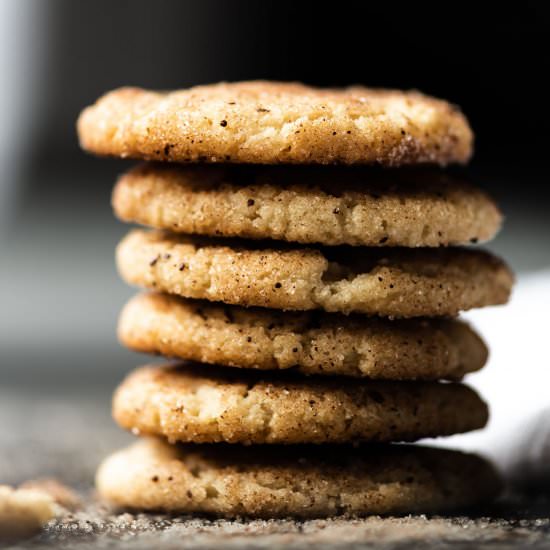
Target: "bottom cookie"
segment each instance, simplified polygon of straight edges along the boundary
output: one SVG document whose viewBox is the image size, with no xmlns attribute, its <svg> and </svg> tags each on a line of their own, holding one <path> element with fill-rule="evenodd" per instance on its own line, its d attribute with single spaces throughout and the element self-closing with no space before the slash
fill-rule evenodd
<svg viewBox="0 0 550 550">
<path fill-rule="evenodd" d="M 478 456 L 454 451 L 412 445 L 340 446 L 245 447 L 224 445 L 171 445 L 161 440 L 144 438 L 107 458 L 99 468 L 96 479 L 97 488 L 101 496 L 118 507 L 174 513 L 204 513 L 227 517 L 250 516 L 265 518 L 291 516 L 304 518 L 340 515 L 405 514 L 411 513 L 446 512 L 478 505 L 495 497 L 501 487 L 498 475 L 490 464 Z"/>
</svg>

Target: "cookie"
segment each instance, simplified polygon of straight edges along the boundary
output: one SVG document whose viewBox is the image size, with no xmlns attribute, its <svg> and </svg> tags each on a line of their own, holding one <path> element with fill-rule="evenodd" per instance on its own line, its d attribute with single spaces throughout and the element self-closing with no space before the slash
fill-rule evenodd
<svg viewBox="0 0 550 550">
<path fill-rule="evenodd" d="M 124 308 L 119 319 L 118 333 L 121 343 L 134 350 L 218 365 L 257 369 L 294 369 L 304 374 L 341 375 L 377 379 L 410 380 L 461 379 L 465 374 L 482 368 L 487 359 L 487 349 L 480 337 L 463 322 L 448 319 L 388 320 L 358 316 L 345 317 L 338 314 L 325 314 L 318 312 L 283 312 L 276 310 L 239 307 L 185 299 L 170 295 L 152 293 L 135 296 Z"/>
<path fill-rule="evenodd" d="M 116 390 L 113 400 L 113 416 L 119 425 L 138 434 L 164 436 L 170 441 L 202 443 L 282 444 L 375 441 L 413 441 L 423 437 L 443 436 L 483 428 L 488 418 L 487 406 L 472 389 L 457 383 L 361 381 L 337 378 L 306 378 L 278 372 L 264 373 L 252 370 L 223 369 L 205 365 L 181 364 L 142 367 L 129 375 Z"/>
<path fill-rule="evenodd" d="M 180 166 L 155 164 L 138 166 L 120 178 L 113 192 L 113 208 L 120 219 L 162 229 L 191 234 L 262 239 L 268 238 L 303 243 L 320 243 L 328 245 L 402 246 L 407 247 L 459 245 L 490 240 L 500 228 L 502 217 L 494 202 L 481 190 L 439 172 L 393 172 L 362 169 L 323 167 Z"/>
<path fill-rule="evenodd" d="M 472 153 L 473 135 L 466 119 L 456 106 L 414 91 L 406 92 L 393 90 L 371 89 L 359 86 L 342 89 L 318 89 L 296 83 L 257 82 L 222 83 L 169 92 L 156 92 L 133 88 L 122 88 L 108 93 L 81 113 L 77 125 L 81 147 L 96 154 L 179 162 L 275 164 L 332 164 L 374 164 L 396 166 L 426 163 L 444 165 L 451 163 L 467 163 Z"/>
<path fill-rule="evenodd" d="M 321 308 L 327 311 L 352 312 L 398 317 L 456 315 L 459 311 L 482 306 L 505 303 L 508 299 L 514 278 L 505 264 L 486 252 L 460 249 L 366 249 L 326 248 L 321 250 L 260 243 L 247 244 L 241 240 L 237 242 L 182 236 L 153 231 L 133 230 L 117 247 L 117 263 L 121 277 L 129 283 L 187 297 L 247 306 L 258 306 L 290 310 L 305 310 Z"/>
<path fill-rule="evenodd" d="M 247 448 L 223 445 L 170 445 L 157 439 L 143 439 L 107 458 L 99 468 L 96 478 L 96 485 L 100 495 L 114 505 L 130 509 L 176 513 L 204 513 L 227 517 L 250 516 L 266 518 L 292 516 L 301 518 L 344 515 L 398 515 L 414 513 L 440 513 L 463 509 L 487 502 L 497 495 L 501 485 L 499 477 L 492 466 L 477 455 L 421 446 L 397 445 L 376 445 L 353 448 L 349 446 L 326 446 L 321 450 L 306 446 L 276 446 Z"/>
</svg>

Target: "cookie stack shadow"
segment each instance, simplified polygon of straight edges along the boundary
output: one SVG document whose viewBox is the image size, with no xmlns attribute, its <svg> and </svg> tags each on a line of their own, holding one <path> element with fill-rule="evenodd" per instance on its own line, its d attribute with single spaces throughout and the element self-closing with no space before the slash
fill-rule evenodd
<svg viewBox="0 0 550 550">
<path fill-rule="evenodd" d="M 142 437 L 135 444 L 107 458 L 98 471 L 97 486 L 101 496 L 120 507 L 178 513 L 210 513 L 223 516 L 294 517 L 442 512 L 478 505 L 496 496 L 500 482 L 491 465 L 474 454 L 399 443 L 481 429 L 489 418 L 486 403 L 460 379 L 484 366 L 488 352 L 481 338 L 456 315 L 464 309 L 506 303 L 514 279 L 502 260 L 469 245 L 491 239 L 500 228 L 501 214 L 486 193 L 440 170 L 443 165 L 466 162 L 471 153 L 472 134 L 462 113 L 444 102 L 413 93 L 351 89 L 321 91 L 303 86 L 260 82 L 206 86 L 164 95 L 130 88 L 112 92 L 84 111 L 78 122 L 82 147 L 94 153 L 148 160 L 120 177 L 113 192 L 113 208 L 120 219 L 151 228 L 132 230 L 117 247 L 117 265 L 124 281 L 149 290 L 126 304 L 119 319 L 119 338 L 127 348 L 180 361 L 138 368 L 121 383 L 113 398 L 113 415 L 119 425 Z"/>
</svg>

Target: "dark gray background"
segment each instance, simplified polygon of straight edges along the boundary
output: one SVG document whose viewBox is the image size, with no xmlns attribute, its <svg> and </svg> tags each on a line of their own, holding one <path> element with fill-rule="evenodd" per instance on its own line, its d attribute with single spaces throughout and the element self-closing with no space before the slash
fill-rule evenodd
<svg viewBox="0 0 550 550">
<path fill-rule="evenodd" d="M 321 85 L 360 83 L 375 86 L 414 87 L 459 103 L 471 120 L 478 137 L 476 157 L 468 173 L 497 197 L 507 217 L 505 229 L 490 248 L 504 255 L 521 275 L 550 265 L 546 148 L 548 125 L 546 90 L 542 83 L 546 26 L 540 4 L 525 2 L 513 8 L 485 9 L 479 3 L 400 3 L 336 2 L 330 9 L 321 2 L 124 1 L 0 0 L 2 36 L 2 87 L 0 111 L 3 115 L 0 164 L 0 380 L 4 390 L 30 392 L 69 391 L 74 394 L 107 394 L 114 383 L 141 359 L 119 347 L 115 338 L 116 315 L 132 291 L 116 278 L 112 250 L 126 229 L 112 218 L 108 197 L 115 177 L 130 163 L 88 157 L 79 150 L 73 125 L 80 110 L 110 88 L 128 84 L 157 88 L 181 87 L 214 81 L 253 78 L 298 79 Z"/>
</svg>

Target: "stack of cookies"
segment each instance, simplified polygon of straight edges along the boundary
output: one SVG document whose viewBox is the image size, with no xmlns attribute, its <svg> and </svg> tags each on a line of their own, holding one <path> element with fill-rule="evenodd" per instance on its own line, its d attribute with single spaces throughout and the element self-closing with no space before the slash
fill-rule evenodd
<svg viewBox="0 0 550 550">
<path fill-rule="evenodd" d="M 320 90 L 297 84 L 250 82 L 204 86 L 167 94 L 126 88 L 111 92 L 83 112 L 77 125 L 82 146 L 92 153 L 147 160 L 118 179 L 112 198 L 118 218 L 153 228 L 133 230 L 117 247 L 119 273 L 126 282 L 149 290 L 131 299 L 122 312 L 118 332 L 123 344 L 134 350 L 178 359 L 177 363 L 143 367 L 130 374 L 114 394 L 113 410 L 116 421 L 142 439 L 104 461 L 96 477 L 99 494 L 116 505 L 134 509 L 265 517 L 438 512 L 479 504 L 495 495 L 499 484 L 493 467 L 475 455 L 421 446 L 394 444 L 483 428 L 489 415 L 485 404 L 475 392 L 459 382 L 465 374 L 483 368 L 488 353 L 479 335 L 455 317 L 462 310 L 507 302 L 514 278 L 504 263 L 486 252 L 459 247 L 491 239 L 500 228 L 501 214 L 487 194 L 441 171 L 440 166 L 469 161 L 473 137 L 465 117 L 450 104 L 418 93 L 367 89 Z"/>
</svg>

